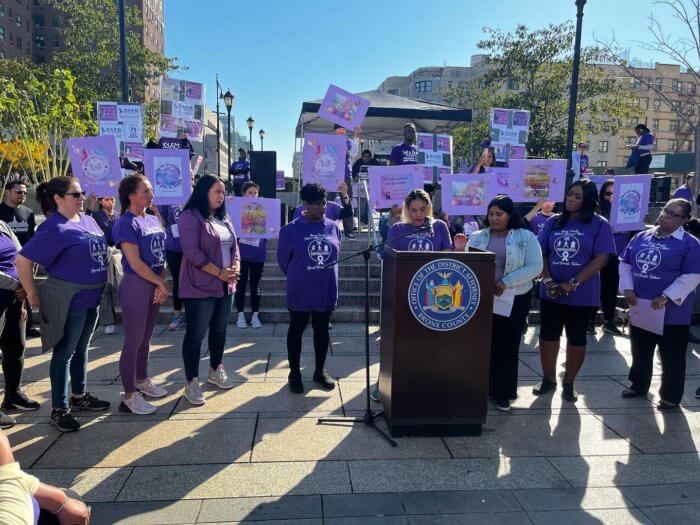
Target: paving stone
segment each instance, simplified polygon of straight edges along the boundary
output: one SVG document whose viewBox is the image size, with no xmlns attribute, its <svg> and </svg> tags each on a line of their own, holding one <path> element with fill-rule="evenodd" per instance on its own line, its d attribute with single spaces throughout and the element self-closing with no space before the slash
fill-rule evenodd
<svg viewBox="0 0 700 525">
<path fill-rule="evenodd" d="M 28 469 L 28 473 L 35 476 L 45 483 L 73 490 L 86 502 L 104 502 L 115 501 L 120 490 L 133 470 L 130 466 L 125 468 L 53 469 Z"/>
<path fill-rule="evenodd" d="M 628 373 L 631 363 L 631 354 L 619 351 L 614 353 L 591 353 L 586 356 L 584 363 L 578 375 L 579 378 L 590 376 L 624 375 Z M 537 371 L 541 370 L 540 355 L 522 355 L 521 360 L 530 367 Z M 566 360 L 566 353 L 563 349 L 559 354 L 557 364 L 557 371 L 563 375 L 563 365 Z"/>
<path fill-rule="evenodd" d="M 362 516 L 360 517 L 347 517 L 325 518 L 323 523 L 326 525 L 406 525 L 410 523 L 408 518 L 404 516 Z"/>
<path fill-rule="evenodd" d="M 196 465 L 149 467 L 136 467 L 119 496 L 119 501 L 199 499 L 238 497 L 255 497 L 295 495 L 351 493 L 351 486 L 346 462 L 325 461 L 323 462 L 289 462 L 222 465 Z"/>
<path fill-rule="evenodd" d="M 46 422 L 44 423 L 19 424 L 9 429 L 4 430 L 12 447 L 12 451 L 15 459 L 25 469 L 31 467 L 42 454 L 53 445 L 59 436 L 59 432 L 52 432 L 50 425 Z"/>
<path fill-rule="evenodd" d="M 89 354 L 88 361 L 88 381 L 103 380 L 114 381 L 119 375 L 118 363 L 119 355 L 114 352 L 108 355 L 95 355 Z M 25 358 L 24 367 L 22 377 L 24 382 L 49 381 L 49 371 L 52 353 L 48 353 L 40 355 Z"/>
<path fill-rule="evenodd" d="M 621 487 L 620 490 L 625 497 L 638 507 L 652 506 L 689 504 L 700 505 L 700 483 L 695 483 L 684 483 L 660 484 L 644 486 L 637 486 Z"/>
<path fill-rule="evenodd" d="M 253 453 L 253 461 L 292 461 L 329 460 L 416 458 L 450 458 L 449 452 L 440 438 L 397 439 L 398 447 L 392 447 L 371 429 L 363 424 L 332 423 L 320 424 L 310 417 L 300 419 L 265 419 L 259 421 Z M 387 432 L 386 428 L 382 423 L 382 429 Z"/>
<path fill-rule="evenodd" d="M 672 483 L 700 482 L 700 466 L 698 454 L 656 454 L 652 455 L 633 454 L 626 456 L 555 457 L 548 459 L 564 477 L 575 487 L 596 487 L 613 486 L 620 487 L 628 485 L 648 485 Z"/>
<path fill-rule="evenodd" d="M 109 502 L 91 504 L 91 521 L 95 523 L 107 523 L 115 525 L 153 525 L 190 524 L 196 522 L 201 505 L 201 500 L 185 500 L 183 501 L 133 502 L 123 502 L 119 503 Z"/>
<path fill-rule="evenodd" d="M 669 453 L 696 452 L 700 446 L 700 412 L 683 412 L 661 413 L 657 411 L 653 413 L 609 415 L 604 416 L 603 420 L 607 426 L 628 440 L 636 447 L 645 453 Z"/>
<path fill-rule="evenodd" d="M 700 523 L 700 504 L 679 505 L 644 507 L 643 512 L 657 524 L 683 524 Z"/>
<path fill-rule="evenodd" d="M 364 381 L 365 377 L 365 369 L 366 363 L 364 355 L 329 355 L 327 359 L 325 367 L 329 374 L 334 377 L 357 381 Z M 267 373 L 267 379 L 275 378 L 286 381 L 289 373 L 289 366 L 286 356 L 275 355 L 271 357 L 269 369 Z M 315 367 L 313 354 L 302 355 L 301 371 L 303 380 L 311 380 Z M 370 357 L 370 376 L 373 381 L 377 381 L 379 370 L 379 356 L 375 354 Z"/>
<path fill-rule="evenodd" d="M 624 508 L 633 506 L 623 495 L 623 490 L 611 487 L 603 488 L 565 488 L 543 489 L 523 489 L 513 490 L 512 493 L 526 511 L 549 511 L 589 509 Z"/>
<path fill-rule="evenodd" d="M 626 509 L 602 509 L 555 511 L 543 512 L 528 512 L 527 515 L 535 525 L 549 525 L 553 523 L 565 523 L 568 525 L 598 525 L 602 523 L 614 523 L 617 525 L 648 524 L 652 523 L 649 519 L 640 509 L 630 508 Z"/>
<path fill-rule="evenodd" d="M 261 521 L 266 520 L 299 519 L 322 518 L 323 514 L 320 495 L 309 495 L 307 496 L 290 496 L 259 498 L 235 498 L 203 500 L 199 518 L 199 522 L 227 522 L 249 520 Z"/>
<path fill-rule="evenodd" d="M 225 355 L 223 362 L 230 380 L 236 383 L 251 381 L 263 381 L 268 364 L 268 355 L 263 356 L 247 355 L 234 355 Z M 149 374 L 154 381 L 159 382 L 165 381 L 170 384 L 178 384 L 182 388 L 186 380 L 183 362 L 181 357 L 169 357 L 149 359 Z M 205 381 L 209 372 L 210 362 L 208 355 L 200 359 L 199 368 L 201 381 Z"/>
<path fill-rule="evenodd" d="M 382 494 L 357 494 L 323 495 L 323 512 L 326 519 L 336 517 L 348 517 L 401 515 L 405 513 L 404 500 L 405 502 L 405 494 L 397 493 L 386 493 Z"/>
<path fill-rule="evenodd" d="M 527 413 L 502 416 L 489 417 L 483 429 L 485 434 L 482 438 L 466 437 L 449 437 L 444 439 L 454 458 L 504 456 L 508 457 L 527 456 L 567 456 L 623 454 L 629 452 L 629 443 L 606 427 L 598 418 L 588 415 L 534 415 Z"/>
<path fill-rule="evenodd" d="M 48 468 L 72 468 L 137 466 L 150 465 L 175 465 L 217 463 L 228 463 L 248 461 L 255 423 L 255 419 L 218 419 L 213 420 L 165 421 L 104 421 L 84 427 L 80 432 L 64 434 L 61 438 L 38 462 L 37 467 Z M 89 447 L 80 446 L 89 442 Z"/>
<path fill-rule="evenodd" d="M 543 458 L 479 458 L 475 459 L 433 460 L 350 461 L 349 466 L 354 492 L 396 492 L 466 490 L 482 490 L 487 489 L 565 487 L 569 486 L 565 479 Z"/>
<path fill-rule="evenodd" d="M 495 513 L 505 511 L 516 511 L 521 510 L 519 503 L 507 491 L 497 490 L 474 490 L 470 491 L 422 492 L 404 493 L 403 502 L 407 514 L 426 515 L 453 514 L 489 513 Z"/>
<path fill-rule="evenodd" d="M 528 522 L 526 514 L 522 512 L 499 512 L 497 513 L 475 513 L 448 515 L 450 514 L 437 515 L 409 516 L 407 522 L 411 525 L 453 525 L 457 524 L 466 525 L 520 525 Z"/>
</svg>

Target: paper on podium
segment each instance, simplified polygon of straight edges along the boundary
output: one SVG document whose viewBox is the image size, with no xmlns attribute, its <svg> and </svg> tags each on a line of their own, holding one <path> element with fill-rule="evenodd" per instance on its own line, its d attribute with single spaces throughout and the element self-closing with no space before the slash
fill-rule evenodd
<svg viewBox="0 0 700 525">
<path fill-rule="evenodd" d="M 507 289 L 499 296 L 494 295 L 493 309 L 493 313 L 501 316 L 510 317 L 512 309 L 514 302 L 515 294 L 513 289 Z"/>
<path fill-rule="evenodd" d="M 637 298 L 637 305 L 630 307 L 629 311 L 630 321 L 633 326 L 640 328 L 659 335 L 663 335 L 665 315 L 665 308 L 659 309 L 653 309 L 651 305 L 651 300 Z"/>
</svg>

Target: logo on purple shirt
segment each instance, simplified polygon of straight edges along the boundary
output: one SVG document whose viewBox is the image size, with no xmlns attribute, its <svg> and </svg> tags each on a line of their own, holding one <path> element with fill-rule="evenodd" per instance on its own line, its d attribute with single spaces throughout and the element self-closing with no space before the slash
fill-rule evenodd
<svg viewBox="0 0 700 525">
<path fill-rule="evenodd" d="M 580 249 L 580 242 L 576 237 L 567 232 L 561 232 L 566 233 L 555 241 L 554 246 L 555 251 L 560 258 L 560 262 L 554 262 L 554 264 L 571 265 L 581 265 L 568 259 L 576 256 Z"/>
<path fill-rule="evenodd" d="M 317 266 L 310 266 L 306 269 L 312 270 L 319 269 L 324 269 L 323 267 L 330 257 L 332 252 L 331 245 L 328 243 L 323 234 L 311 234 L 303 239 L 308 242 L 307 247 L 307 252 L 309 257 Z"/>
<path fill-rule="evenodd" d="M 635 263 L 642 273 L 638 276 L 653 279 L 660 279 L 660 277 L 653 275 L 649 275 L 648 272 L 655 270 L 660 264 L 662 260 L 662 256 L 660 250 L 651 246 L 647 246 L 638 252 L 635 259 Z"/>
<path fill-rule="evenodd" d="M 87 234 L 89 242 L 89 249 L 91 258 L 101 266 L 98 268 L 92 268 L 91 271 L 93 273 L 105 271 L 108 258 L 107 244 L 104 237 Z"/>
<path fill-rule="evenodd" d="M 408 245 L 408 251 L 433 251 L 433 244 L 431 240 L 426 236 L 418 236 L 418 237 L 411 239 Z"/>
</svg>

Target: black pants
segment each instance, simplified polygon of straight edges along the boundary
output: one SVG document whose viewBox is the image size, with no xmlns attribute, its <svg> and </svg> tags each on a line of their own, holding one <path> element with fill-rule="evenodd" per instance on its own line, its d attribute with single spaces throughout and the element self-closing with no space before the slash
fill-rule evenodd
<svg viewBox="0 0 700 525">
<path fill-rule="evenodd" d="M 22 302 L 16 299 L 13 292 L 3 291 L 0 294 L 0 321 L 2 325 L 0 337 L 0 349 L 2 349 L 2 367 L 5 383 L 5 395 L 14 395 L 20 388 L 24 362 L 26 334 L 26 321 L 21 320 L 21 310 Z"/>
<path fill-rule="evenodd" d="M 264 267 L 264 262 L 252 262 L 241 260 L 241 275 L 236 287 L 235 298 L 236 309 L 239 313 L 244 311 L 246 287 L 250 281 L 250 289 L 252 312 L 259 312 L 261 294 L 260 293 L 260 282 Z"/>
<path fill-rule="evenodd" d="M 515 296 L 514 302 L 510 317 L 506 317 L 499 315 L 493 314 L 491 356 L 490 392 L 496 401 L 507 401 L 517 397 L 517 386 L 519 355 L 519 348 L 531 301 L 531 291 Z"/>
<path fill-rule="evenodd" d="M 353 214 L 352 201 L 351 184 L 347 183 L 348 185 L 348 195 L 350 198 L 350 205 L 345 206 L 341 209 L 340 216 L 343 226 L 344 234 L 347 235 L 353 232 Z M 328 192 L 327 198 L 329 201 L 334 200 L 337 195 L 339 195 L 339 192 Z"/>
<path fill-rule="evenodd" d="M 605 322 L 613 322 L 615 318 L 619 280 L 619 260 L 617 255 L 610 255 L 607 264 L 600 272 L 600 278 L 601 288 L 600 297 L 603 314 L 603 318 Z M 591 322 L 594 321 L 598 311 L 597 307 L 592 308 L 592 315 Z"/>
<path fill-rule="evenodd" d="M 290 322 L 287 337 L 287 345 L 289 365 L 291 374 L 300 374 L 300 358 L 302 347 L 302 337 L 310 317 L 312 322 L 313 334 L 313 340 L 315 355 L 315 371 L 322 371 L 325 365 L 325 361 L 330 340 L 329 333 L 329 321 L 332 311 L 316 312 L 304 312 L 290 311 Z"/>
<path fill-rule="evenodd" d="M 179 296 L 179 275 L 183 256 L 182 252 L 178 252 L 166 250 L 166 259 L 168 267 L 169 267 L 173 282 L 172 290 L 174 310 L 178 312 L 182 310 L 183 303 L 181 298 Z"/>
<path fill-rule="evenodd" d="M 632 356 L 632 364 L 629 374 L 629 379 L 632 383 L 631 389 L 641 394 L 647 394 L 652 380 L 654 350 L 658 344 L 662 368 L 660 395 L 663 400 L 677 404 L 681 401 L 684 390 L 686 363 L 686 353 L 689 331 L 689 325 L 668 325 L 664 326 L 664 332 L 662 336 L 650 332 L 634 326 L 630 326 L 630 333 Z"/>
<path fill-rule="evenodd" d="M 647 174 L 649 169 L 650 164 L 652 160 L 652 155 L 645 155 L 640 157 L 639 160 L 638 165 L 634 167 L 635 174 Z"/>
</svg>

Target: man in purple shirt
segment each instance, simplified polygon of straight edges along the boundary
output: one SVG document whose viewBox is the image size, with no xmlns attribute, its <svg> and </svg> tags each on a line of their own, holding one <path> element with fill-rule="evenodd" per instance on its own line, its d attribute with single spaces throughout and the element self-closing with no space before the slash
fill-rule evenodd
<svg viewBox="0 0 700 525">
<path fill-rule="evenodd" d="M 673 195 L 673 199 L 680 198 L 685 199 L 691 203 L 691 205 L 694 204 L 694 172 L 691 172 L 686 175 L 684 184 L 683 184 L 676 189 Z"/>
<path fill-rule="evenodd" d="M 415 146 L 416 138 L 416 131 L 415 126 L 411 123 L 404 124 L 403 132 L 404 142 L 393 147 L 389 157 L 389 165 L 397 165 L 416 164 L 418 163 L 419 153 L 417 147 Z"/>
</svg>

